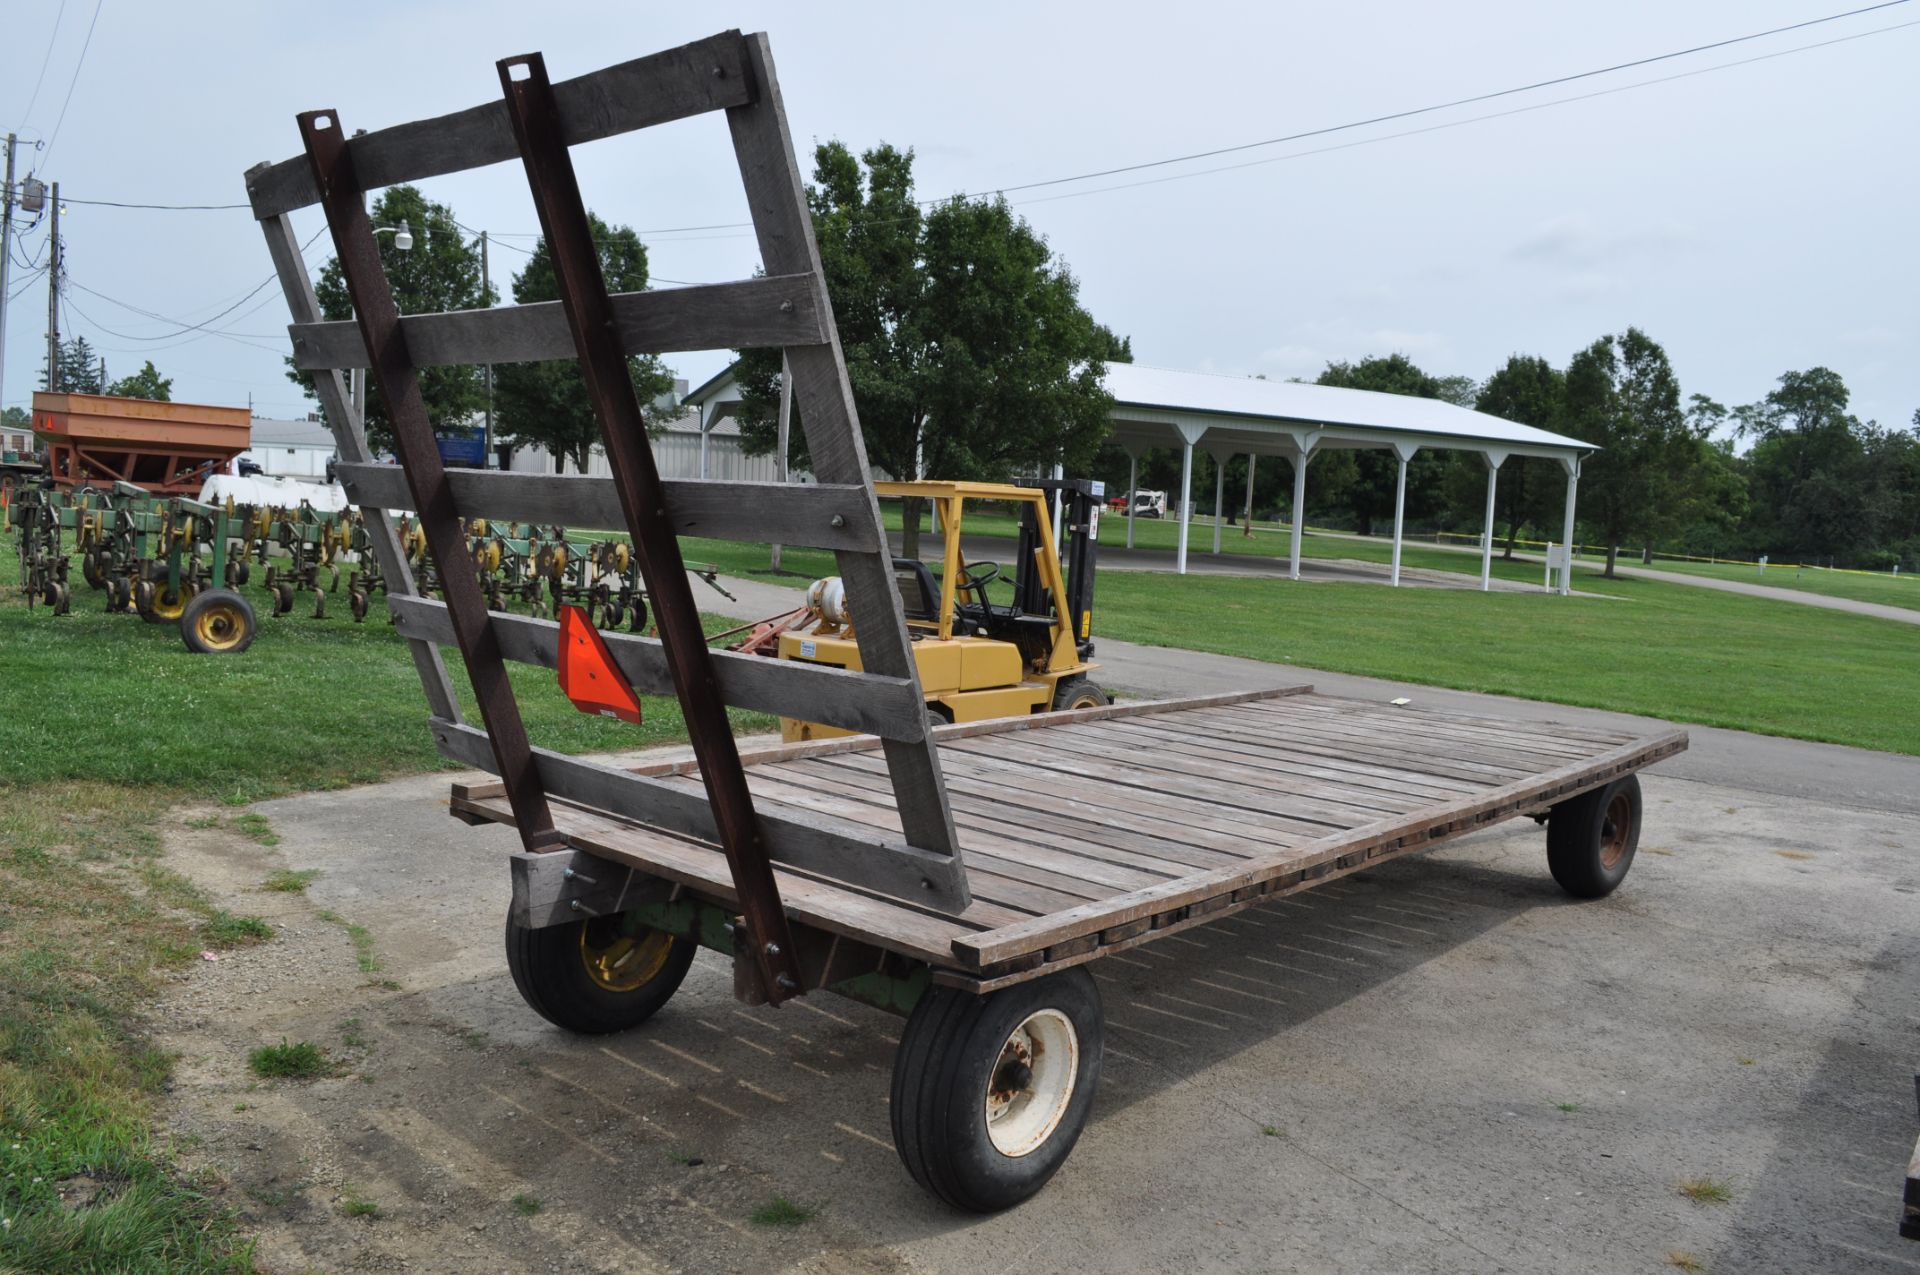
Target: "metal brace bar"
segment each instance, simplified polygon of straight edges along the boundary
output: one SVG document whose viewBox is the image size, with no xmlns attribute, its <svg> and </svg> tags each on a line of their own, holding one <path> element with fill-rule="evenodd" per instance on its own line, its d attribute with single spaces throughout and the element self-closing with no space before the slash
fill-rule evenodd
<svg viewBox="0 0 1920 1275">
<path fill-rule="evenodd" d="M 530 746 L 480 588 L 413 365 L 399 327 L 397 307 L 384 273 L 337 111 L 323 110 L 299 114 L 298 122 L 345 281 L 388 406 L 395 441 L 429 546 L 439 568 L 445 601 L 525 850 L 542 853 L 563 846 L 534 766 Z"/>
<path fill-rule="evenodd" d="M 749 932 L 753 958 L 767 1001 L 776 1004 L 803 989 L 793 941 L 711 661 L 627 363 L 543 58 L 534 54 L 499 61 L 498 72 L 590 399 L 594 405 L 613 478 L 652 603 L 660 639 Z"/>
</svg>

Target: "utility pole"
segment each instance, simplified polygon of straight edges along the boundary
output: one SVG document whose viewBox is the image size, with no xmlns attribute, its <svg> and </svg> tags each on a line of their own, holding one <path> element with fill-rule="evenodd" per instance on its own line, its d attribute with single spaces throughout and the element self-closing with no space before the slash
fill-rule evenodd
<svg viewBox="0 0 1920 1275">
<path fill-rule="evenodd" d="M 48 320 L 47 337 L 48 343 L 47 386 L 49 392 L 59 392 L 59 348 L 58 303 L 61 268 L 61 249 L 59 225 L 60 206 L 58 181 L 52 184 L 51 233 L 48 275 Z"/>
<path fill-rule="evenodd" d="M 0 192 L 0 408 L 4 408 L 4 393 L 6 314 L 13 220 L 16 134 L 9 132 L 6 139 L 5 186 Z"/>
</svg>

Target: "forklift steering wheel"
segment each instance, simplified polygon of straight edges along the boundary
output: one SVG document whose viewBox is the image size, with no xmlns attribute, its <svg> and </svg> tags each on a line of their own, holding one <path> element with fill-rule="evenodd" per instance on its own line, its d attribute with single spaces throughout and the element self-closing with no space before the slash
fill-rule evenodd
<svg viewBox="0 0 1920 1275">
<path fill-rule="evenodd" d="M 1000 578 L 1000 566 L 996 563 L 988 561 L 978 561 L 970 564 L 963 564 L 958 571 L 955 582 L 958 587 L 977 593 L 980 601 L 983 605 L 989 604 L 984 586 Z"/>
</svg>

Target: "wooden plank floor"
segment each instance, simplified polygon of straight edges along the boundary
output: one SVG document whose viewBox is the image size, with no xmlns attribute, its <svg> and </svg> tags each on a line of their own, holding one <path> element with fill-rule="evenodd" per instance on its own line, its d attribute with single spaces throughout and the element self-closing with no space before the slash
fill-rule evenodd
<svg viewBox="0 0 1920 1275">
<path fill-rule="evenodd" d="M 939 752 L 975 903 L 955 918 L 782 871 L 782 892 L 796 918 L 946 966 L 952 980 L 987 987 L 1086 959 L 1364 866 L 1557 801 L 1684 749 L 1684 732 L 1642 737 L 1587 727 L 1520 722 L 1302 693 L 1145 711 L 989 733 L 961 726 L 939 731 Z M 757 808 L 824 814 L 895 837 L 901 830 L 883 758 L 874 744 L 838 741 L 768 751 L 747 769 Z M 589 812 L 561 806 L 557 819 L 576 844 L 727 897 L 731 892 L 719 851 Z M 684 764 L 648 769 L 691 792 L 702 791 L 698 774 Z M 463 799 L 468 811 L 498 819 L 506 803 L 480 793 Z"/>
</svg>

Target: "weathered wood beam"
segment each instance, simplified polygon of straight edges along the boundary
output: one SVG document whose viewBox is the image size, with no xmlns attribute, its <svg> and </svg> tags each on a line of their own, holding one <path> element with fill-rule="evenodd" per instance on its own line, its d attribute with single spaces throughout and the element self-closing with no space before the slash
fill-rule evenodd
<svg viewBox="0 0 1920 1275">
<path fill-rule="evenodd" d="M 746 71 L 743 36 L 735 29 L 695 42 L 558 83 L 554 86 L 564 140 L 574 145 L 715 110 L 745 105 L 754 99 L 754 86 Z M 374 131 L 349 141 L 349 154 L 365 190 L 372 190 L 517 159 L 519 154 L 505 104 L 498 101 L 446 115 Z M 321 196 L 303 155 L 253 171 L 248 176 L 248 191 L 256 220 L 319 203 Z"/>
<path fill-rule="evenodd" d="M 763 656 L 716 650 L 710 653 L 720 693 L 727 704 L 822 723 L 848 730 L 911 741 L 926 737 L 927 711 L 908 682 L 804 661 L 780 661 Z M 675 691 L 658 639 L 606 630 L 601 636 L 636 692 L 670 697 Z M 493 627 L 503 658 L 552 669 L 557 663 L 559 627 L 556 622 L 492 611 Z M 397 630 L 409 639 L 451 644 L 454 633 L 443 603 L 412 597 L 393 597 L 390 602 Z"/>
<path fill-rule="evenodd" d="M 879 533 L 864 515 L 865 489 L 845 485 L 756 483 L 693 479 L 664 481 L 668 513 L 676 534 L 755 542 L 765 541 L 855 552 L 880 553 Z M 625 517 L 611 479 L 593 476 L 524 474 L 507 471 L 449 469 L 456 506 L 464 517 L 539 523 L 588 530 L 624 529 Z M 400 466 L 378 464 L 340 464 L 335 472 L 354 504 L 409 511 L 413 503 Z"/>
<path fill-rule="evenodd" d="M 771 860 L 929 908 L 963 910 L 968 901 L 963 869 L 953 857 L 913 847 L 896 837 L 877 835 L 873 828 L 795 812 L 775 816 L 757 811 L 754 815 Z M 662 831 L 713 843 L 718 835 L 713 813 L 703 793 L 596 762 L 534 747 L 533 758 L 542 787 L 551 797 L 604 811 Z M 431 725 L 441 755 L 465 765 L 492 772 L 496 764 L 485 730 L 436 718 Z"/>
<path fill-rule="evenodd" d="M 828 335 L 815 280 L 803 274 L 658 290 L 611 296 L 621 343 L 628 354 L 824 344 Z M 553 301 L 521 305 L 405 316 L 399 324 L 416 367 L 518 363 L 577 357 L 561 302 Z M 296 368 L 311 370 L 369 367 L 371 360 L 354 321 L 331 321 L 290 326 Z"/>
</svg>

